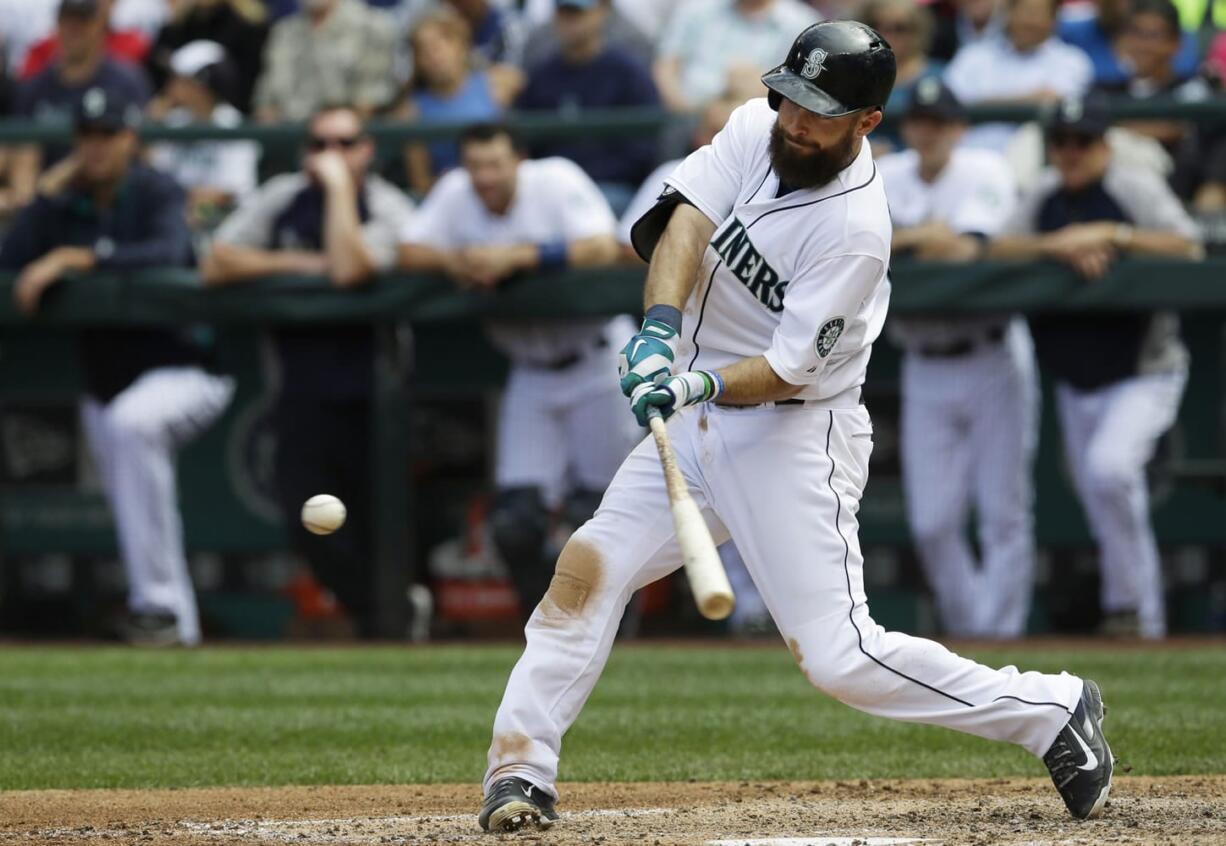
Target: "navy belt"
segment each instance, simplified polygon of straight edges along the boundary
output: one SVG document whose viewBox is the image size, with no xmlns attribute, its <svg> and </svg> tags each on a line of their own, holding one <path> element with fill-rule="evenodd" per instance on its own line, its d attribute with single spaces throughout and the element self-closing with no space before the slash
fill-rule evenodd
<svg viewBox="0 0 1226 846">
<path fill-rule="evenodd" d="M 916 353 L 921 356 L 931 358 L 958 358 L 967 356 L 983 346 L 998 343 L 1003 340 L 1006 330 L 1004 326 L 997 326 L 989 330 L 982 339 L 972 340 L 967 339 L 942 346 L 928 346 L 917 348 Z"/>
</svg>

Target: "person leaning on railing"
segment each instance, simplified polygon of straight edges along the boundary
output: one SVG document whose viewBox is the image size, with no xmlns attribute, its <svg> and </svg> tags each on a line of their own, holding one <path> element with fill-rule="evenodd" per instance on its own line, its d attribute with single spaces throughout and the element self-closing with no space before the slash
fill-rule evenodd
<svg viewBox="0 0 1226 846">
<path fill-rule="evenodd" d="M 295 548 L 309 561 L 318 579 L 336 595 L 363 636 L 374 636 L 370 433 L 374 390 L 375 330 L 368 323 L 282 326 L 272 330 L 279 388 L 273 422 L 278 438 L 275 466 L 276 483 L 286 525 Z M 326 276 L 336 288 L 356 288 L 396 264 L 398 233 L 412 212 L 412 203 L 398 190 L 369 171 L 375 148 L 354 108 L 325 108 L 310 119 L 303 171 L 279 176 L 264 184 L 222 223 L 199 267 L 207 285 L 222 286 L 266 276 Z M 308 535 L 297 517 L 304 501 L 319 492 L 336 495 L 349 505 L 349 521 L 341 531 L 324 538 Z"/>
<path fill-rule="evenodd" d="M 1099 548 L 1102 576 L 1101 605 L 1104 633 L 1161 638 L 1166 630 L 1160 561 L 1149 516 L 1145 467 L 1161 437 L 1174 423 L 1187 378 L 1188 354 L 1180 338 L 1178 319 L 1173 313 L 1062 313 L 1037 314 L 1030 322 L 1041 367 L 1054 379 L 1066 453 L 1075 485 Z M 1100 101 L 1092 99 L 1062 102 L 1047 129 L 1048 154 L 1054 167 L 1026 197 L 989 248 L 989 257 L 1033 261 L 1047 259 L 1067 264 L 1088 281 L 1102 277 L 1116 258 L 1133 254 L 1191 259 L 1203 256 L 1199 231 L 1165 181 L 1158 174 L 1114 164 L 1105 136 L 1110 122 Z"/>
<path fill-rule="evenodd" d="M 199 643 L 201 633 L 194 593 L 185 558 L 175 479 L 174 451 L 219 416 L 231 400 L 233 380 L 206 372 L 204 352 L 187 331 L 127 327 L 82 330 L 78 340 L 87 393 L 81 404 L 82 426 L 114 518 L 129 587 L 128 614 L 119 631 L 129 641 L 142 644 Z M 43 193 L 20 212 L 0 252 L 0 268 L 20 271 L 13 291 L 18 309 L 29 316 L 39 311 L 49 293 L 67 274 L 181 266 L 190 259 L 190 235 L 185 222 L 183 190 L 170 178 L 137 161 L 140 105 L 101 88 L 86 89 L 76 112 L 73 153 L 42 186 Z"/>
</svg>

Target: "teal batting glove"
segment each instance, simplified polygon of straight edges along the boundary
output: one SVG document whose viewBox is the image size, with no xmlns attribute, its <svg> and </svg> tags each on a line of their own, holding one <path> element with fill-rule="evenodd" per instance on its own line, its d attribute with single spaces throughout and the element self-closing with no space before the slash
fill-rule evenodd
<svg viewBox="0 0 1226 846">
<path fill-rule="evenodd" d="M 679 338 L 677 330 L 664 322 L 650 318 L 646 318 L 637 334 L 632 337 L 619 354 L 619 373 L 621 390 L 628 398 L 641 385 L 659 383 L 671 375 Z"/>
<path fill-rule="evenodd" d="M 724 391 L 724 382 L 716 371 L 688 371 L 677 375 L 668 377 L 658 384 L 646 383 L 640 385 L 631 395 L 631 408 L 640 426 L 648 426 L 648 411 L 655 407 L 666 420 L 680 408 L 714 400 Z"/>
</svg>

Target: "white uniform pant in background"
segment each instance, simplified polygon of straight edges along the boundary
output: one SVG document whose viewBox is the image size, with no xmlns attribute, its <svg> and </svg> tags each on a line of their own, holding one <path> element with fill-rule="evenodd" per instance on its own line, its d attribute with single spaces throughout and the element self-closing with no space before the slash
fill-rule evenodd
<svg viewBox="0 0 1226 846">
<path fill-rule="evenodd" d="M 1150 518 L 1145 466 L 1153 455 L 1159 438 L 1174 424 L 1188 375 L 1181 370 L 1133 377 L 1096 390 L 1081 391 L 1061 383 L 1056 390 L 1067 460 L 1092 532 L 1099 546 L 1101 579 L 1101 605 L 1104 613 L 1136 611 L 1143 637 L 1164 637 L 1166 626 L 1161 564 Z"/>
<path fill-rule="evenodd" d="M 679 465 L 717 543 L 732 537 L 782 634 L 808 680 L 825 693 L 870 714 L 940 725 L 988 738 L 1013 742 L 1041 756 L 1068 720 L 1083 687 L 1076 677 L 991 669 L 955 655 L 937 643 L 885 631 L 870 618 L 863 585 L 857 513 L 868 470 L 873 429 L 862 405 L 838 410 L 804 405 L 736 410 L 702 406 L 680 412 L 668 424 Z M 484 789 L 499 777 L 519 775 L 555 796 L 562 737 L 576 719 L 606 662 L 623 610 L 633 591 L 677 569 L 680 561 L 655 443 L 645 439 L 620 468 L 594 517 L 576 532 L 561 556 L 547 596 L 536 608 L 526 628 L 526 649 L 510 677 L 495 723 Z"/>
<path fill-rule="evenodd" d="M 498 428 L 495 480 L 499 488 L 538 487 L 546 504 L 551 508 L 559 505 L 569 491 L 579 489 L 602 493 L 634 444 L 644 435 L 626 409 L 627 401 L 618 388 L 616 351 L 611 346 L 592 350 L 572 366 L 558 371 L 514 363 L 504 392 Z"/>
<path fill-rule="evenodd" d="M 190 645 L 200 642 L 201 634 L 195 597 L 185 556 L 176 485 L 175 450 L 213 422 L 228 405 L 234 390 L 233 379 L 212 375 L 197 367 L 170 367 L 147 371 L 105 405 L 89 397 L 82 402 L 82 423 L 116 525 L 119 547 L 129 586 L 128 608 L 135 613 L 155 612 L 175 614 L 180 642 Z"/>
<path fill-rule="evenodd" d="M 1032 470 L 1036 447 L 1040 395 L 1032 342 L 1024 321 L 1014 319 L 1001 342 L 984 345 L 956 359 L 906 353 L 902 367 L 901 455 L 909 524 L 921 564 L 934 594 L 944 630 L 953 636 L 1011 638 L 1025 634 L 1033 586 L 1034 557 Z M 967 537 L 967 524 L 973 507 L 983 559 L 978 562 Z"/>
</svg>

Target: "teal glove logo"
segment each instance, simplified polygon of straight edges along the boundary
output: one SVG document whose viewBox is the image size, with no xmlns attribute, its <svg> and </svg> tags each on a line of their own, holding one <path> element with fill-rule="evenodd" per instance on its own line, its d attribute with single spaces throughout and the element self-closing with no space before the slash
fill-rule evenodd
<svg viewBox="0 0 1226 846">
<path fill-rule="evenodd" d="M 638 333 L 629 340 L 619 355 L 620 390 L 628 397 L 639 387 L 645 384 L 656 384 L 666 379 L 672 372 L 678 339 L 676 331 L 666 324 L 647 318 Z"/>
</svg>

